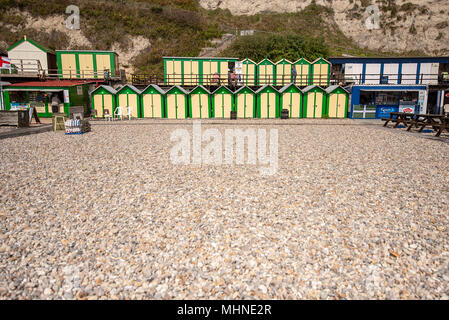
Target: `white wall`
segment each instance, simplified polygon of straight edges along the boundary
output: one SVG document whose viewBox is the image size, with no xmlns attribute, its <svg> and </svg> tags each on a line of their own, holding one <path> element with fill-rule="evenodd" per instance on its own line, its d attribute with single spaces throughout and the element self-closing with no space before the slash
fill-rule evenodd
<svg viewBox="0 0 449 320">
<path fill-rule="evenodd" d="M 361 80 L 360 78 L 362 74 L 363 68 L 363 64 L 357 63 L 346 63 L 345 66 L 345 78 L 354 80 L 356 84 L 361 84 Z"/>
<path fill-rule="evenodd" d="M 9 51 L 8 52 L 8 56 L 11 60 L 24 59 L 29 59 L 23 61 L 24 65 L 24 71 L 32 71 L 25 69 L 37 68 L 35 60 L 39 60 L 42 68 L 46 71 L 48 69 L 47 58 L 47 53 L 43 51 L 27 41 L 24 41 Z M 20 68 L 20 65 L 18 61 L 11 61 L 11 63 L 17 65 L 18 68 Z M 31 61 L 31 59 L 35 61 Z"/>
<path fill-rule="evenodd" d="M 365 80 L 365 84 L 380 84 L 380 82 L 381 64 L 375 63 L 367 63 L 366 65 Z"/>
<path fill-rule="evenodd" d="M 387 63 L 385 64 L 384 65 L 384 69 L 383 74 L 386 76 L 388 76 L 388 84 L 397 84 L 398 82 L 399 65 L 398 63 L 392 64 L 394 63 Z"/>
<path fill-rule="evenodd" d="M 402 79 L 401 84 L 416 84 L 417 67 L 417 63 L 405 63 L 403 64 L 402 65 Z"/>
<path fill-rule="evenodd" d="M 439 63 L 421 63 L 420 74 L 420 78 L 419 78 L 421 81 L 421 74 L 423 78 L 422 83 L 423 84 L 433 84 L 438 85 L 438 81 Z"/>
</svg>

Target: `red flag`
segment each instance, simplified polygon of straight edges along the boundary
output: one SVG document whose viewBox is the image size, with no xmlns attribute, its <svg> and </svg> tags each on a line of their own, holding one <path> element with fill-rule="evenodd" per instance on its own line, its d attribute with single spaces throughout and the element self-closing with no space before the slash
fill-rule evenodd
<svg viewBox="0 0 449 320">
<path fill-rule="evenodd" d="M 8 57 L 0 56 L 0 68 L 7 68 L 9 69 L 11 67 L 11 63 L 9 58 Z"/>
</svg>

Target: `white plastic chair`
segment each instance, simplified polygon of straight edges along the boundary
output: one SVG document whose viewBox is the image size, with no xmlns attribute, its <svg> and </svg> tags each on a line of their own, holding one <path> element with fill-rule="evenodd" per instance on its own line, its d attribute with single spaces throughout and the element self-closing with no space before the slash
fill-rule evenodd
<svg viewBox="0 0 449 320">
<path fill-rule="evenodd" d="M 121 121 L 123 118 L 123 107 L 119 106 L 119 108 L 118 106 L 114 112 L 114 119 L 115 117 L 120 118 Z"/>
<path fill-rule="evenodd" d="M 109 109 L 104 109 L 104 117 L 106 121 L 111 121 L 113 119 L 113 115 L 109 113 Z"/>
<path fill-rule="evenodd" d="M 128 120 L 131 120 L 132 111 L 132 107 L 128 106 L 127 109 L 126 117 L 127 116 L 128 116 Z"/>
</svg>

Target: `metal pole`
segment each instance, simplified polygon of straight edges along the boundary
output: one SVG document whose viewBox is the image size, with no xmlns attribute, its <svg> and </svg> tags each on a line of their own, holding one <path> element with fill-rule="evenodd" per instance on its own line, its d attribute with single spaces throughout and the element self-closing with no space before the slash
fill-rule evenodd
<svg viewBox="0 0 449 320">
<path fill-rule="evenodd" d="M 0 106 L 0 110 L 4 110 L 3 94 L 3 87 L 1 82 L 0 85 L 0 104 L 1 102 Z"/>
</svg>

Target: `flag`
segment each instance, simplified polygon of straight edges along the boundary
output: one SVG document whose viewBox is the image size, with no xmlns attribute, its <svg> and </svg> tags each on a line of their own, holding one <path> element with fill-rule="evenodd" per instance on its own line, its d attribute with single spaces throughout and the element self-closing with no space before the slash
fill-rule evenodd
<svg viewBox="0 0 449 320">
<path fill-rule="evenodd" d="M 9 58 L 8 57 L 0 56 L 0 69 L 10 69 L 11 67 L 11 62 Z"/>
</svg>

